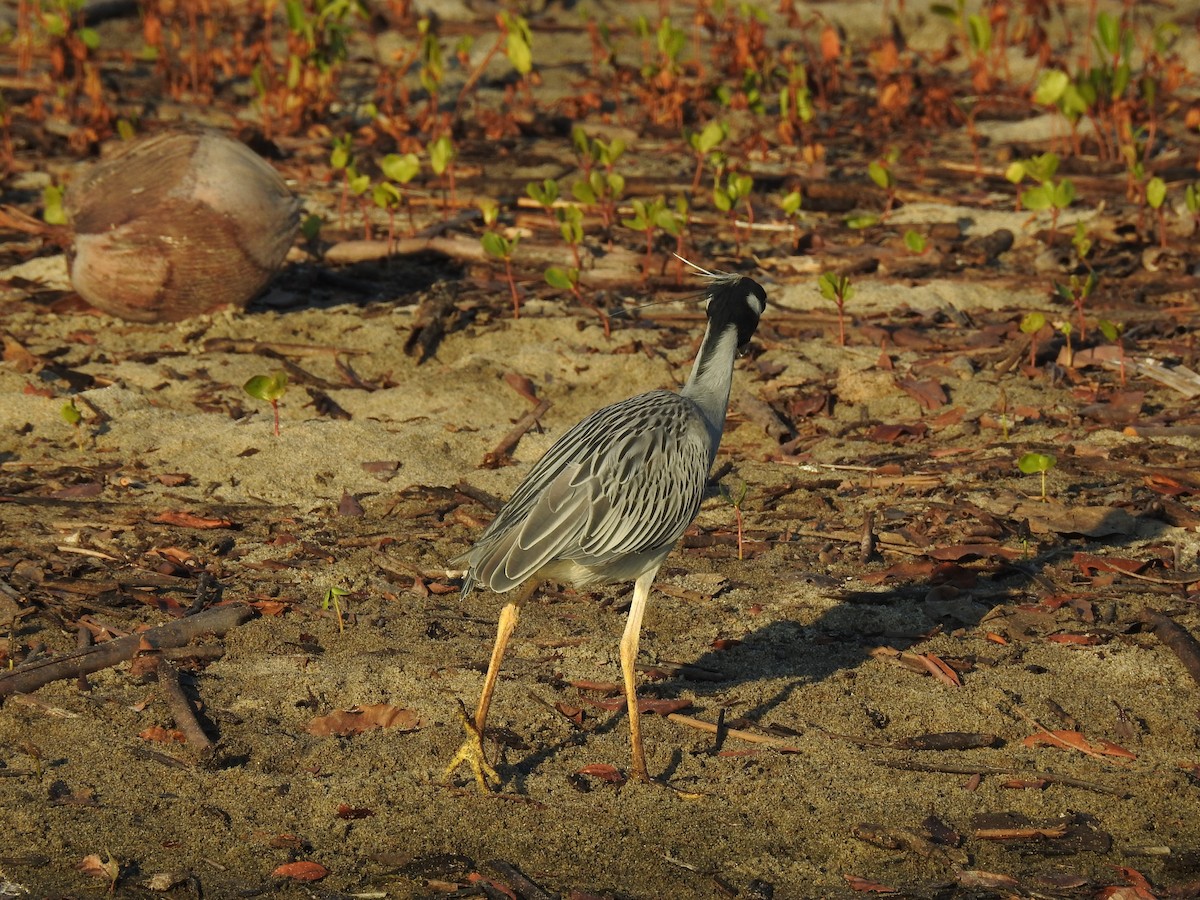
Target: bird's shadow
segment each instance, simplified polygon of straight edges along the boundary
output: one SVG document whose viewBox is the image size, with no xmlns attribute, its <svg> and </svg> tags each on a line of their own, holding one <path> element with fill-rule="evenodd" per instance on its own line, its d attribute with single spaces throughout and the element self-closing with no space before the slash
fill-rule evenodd
<svg viewBox="0 0 1200 900">
<path fill-rule="evenodd" d="M 882 644 L 901 651 L 917 644 L 936 630 L 977 629 L 994 606 L 1015 605 L 1032 587 L 1044 594 L 1047 582 L 1043 572 L 1061 555 L 1079 550 L 1102 553 L 1162 532 L 1166 524 L 1143 515 L 1136 534 L 1096 539 L 1068 539 L 1021 560 L 981 567 L 975 586 L 962 590 L 951 614 L 932 612 L 925 599 L 938 584 L 935 579 L 920 579 L 878 588 L 830 586 L 829 593 L 840 601 L 811 619 L 777 618 L 729 643 L 678 664 L 675 676 L 651 682 L 640 678 L 639 697 L 665 699 L 691 695 L 703 706 L 724 703 L 724 696 L 740 686 L 770 679 L 780 687 L 750 707 L 737 709 L 737 717 L 757 724 L 787 705 L 798 690 L 859 666 Z M 563 750 L 625 725 L 624 710 L 601 716 L 584 728 L 576 728 L 562 740 L 542 746 L 512 762 L 509 768 L 519 788 L 540 765 Z M 657 603 L 679 603 L 684 601 L 659 597 Z M 804 578 L 812 584 L 820 584 L 817 575 Z M 671 771 L 681 763 L 678 757 L 669 767 Z"/>
</svg>

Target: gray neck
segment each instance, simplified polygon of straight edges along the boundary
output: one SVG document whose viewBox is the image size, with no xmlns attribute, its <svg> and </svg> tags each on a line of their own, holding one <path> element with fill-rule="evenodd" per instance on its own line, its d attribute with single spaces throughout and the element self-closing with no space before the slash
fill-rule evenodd
<svg viewBox="0 0 1200 900">
<path fill-rule="evenodd" d="M 710 436 L 710 463 L 715 456 L 720 442 L 729 402 L 734 364 L 738 351 L 736 326 L 727 325 L 718 332 L 714 333 L 711 326 L 706 330 L 703 342 L 688 380 L 681 392 L 682 396 L 694 402 L 705 421 Z"/>
</svg>

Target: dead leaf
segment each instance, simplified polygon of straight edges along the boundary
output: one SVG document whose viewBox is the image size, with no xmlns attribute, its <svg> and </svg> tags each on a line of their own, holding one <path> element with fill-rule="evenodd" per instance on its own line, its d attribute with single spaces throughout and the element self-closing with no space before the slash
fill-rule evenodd
<svg viewBox="0 0 1200 900">
<path fill-rule="evenodd" d="M 186 743 L 186 737 L 180 730 L 169 730 L 161 726 L 156 725 L 146 729 L 139 733 L 138 737 L 144 740 L 166 743 Z"/>
<path fill-rule="evenodd" d="M 881 424 L 874 427 L 867 435 L 867 439 L 877 443 L 891 444 L 896 443 L 907 443 L 924 437 L 928 430 L 928 425 L 922 421 L 914 424 Z"/>
<path fill-rule="evenodd" d="M 1084 576 L 1091 577 L 1097 572 L 1132 573 L 1137 574 L 1143 571 L 1149 563 L 1142 561 L 1128 558 L 1110 557 L 1101 557 L 1083 552 L 1076 552 L 1072 558 L 1073 564 L 1078 567 Z"/>
<path fill-rule="evenodd" d="M 188 528 L 203 529 L 228 528 L 234 526 L 231 520 L 220 518 L 207 518 L 185 511 L 164 511 L 151 519 L 152 523 L 171 525 Z"/>
<path fill-rule="evenodd" d="M 911 379 L 897 379 L 897 385 L 919 403 L 922 408 L 931 411 L 939 408 L 948 402 L 948 396 L 935 378 L 921 380 Z"/>
<path fill-rule="evenodd" d="M 329 870 L 319 863 L 308 861 L 297 861 L 278 866 L 271 874 L 276 877 L 282 877 L 302 882 L 313 882 L 324 878 L 329 874 Z"/>
<path fill-rule="evenodd" d="M 881 883 L 872 881 L 855 875 L 847 874 L 842 875 L 851 889 L 858 892 L 863 892 L 892 894 L 897 893 L 895 888 Z"/>
<path fill-rule="evenodd" d="M 516 372 L 509 372 L 504 375 L 505 383 L 525 399 L 535 406 L 540 402 L 536 394 L 536 389 L 530 379 Z"/>
<path fill-rule="evenodd" d="M 1073 749 L 1091 756 L 1112 756 L 1132 760 L 1137 758 L 1135 754 L 1120 746 L 1104 739 L 1088 740 L 1081 732 L 1066 730 L 1055 730 L 1047 732 L 1039 732 L 1029 736 L 1023 742 L 1024 746 L 1031 748 L 1046 745 L 1055 746 L 1066 749 Z"/>
<path fill-rule="evenodd" d="M 353 736 L 368 731 L 383 728 L 396 728 L 404 732 L 417 730 L 420 726 L 420 718 L 412 711 L 387 704 L 377 704 L 366 706 L 357 706 L 348 710 L 338 710 L 324 716 L 317 716 L 309 722 L 307 729 L 309 733 L 320 736 Z"/>
<path fill-rule="evenodd" d="M 367 818 L 375 815 L 374 811 L 368 808 L 351 807 L 347 804 L 339 804 L 336 813 L 338 819 L 353 820 Z"/>
<path fill-rule="evenodd" d="M 607 783 L 614 784 L 623 784 L 626 780 L 625 776 L 615 767 L 609 764 L 593 763 L 582 767 L 574 774 L 597 778 Z"/>
<path fill-rule="evenodd" d="M 338 504 L 337 513 L 339 516 L 350 517 L 362 517 L 365 513 L 360 501 L 353 495 L 344 490 L 341 498 Z"/>
<path fill-rule="evenodd" d="M 1092 646 L 1100 644 L 1102 640 L 1101 636 L 1090 634 L 1066 633 L 1059 633 L 1046 636 L 1047 641 L 1056 643 L 1083 646 Z"/>
</svg>

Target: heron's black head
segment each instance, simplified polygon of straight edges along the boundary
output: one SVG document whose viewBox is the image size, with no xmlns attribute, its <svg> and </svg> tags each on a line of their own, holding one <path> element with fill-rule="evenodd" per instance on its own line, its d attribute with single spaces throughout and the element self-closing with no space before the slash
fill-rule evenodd
<svg viewBox="0 0 1200 900">
<path fill-rule="evenodd" d="M 766 291 L 759 283 L 749 277 L 738 275 L 718 274 L 711 276 L 711 285 L 706 292 L 707 300 L 706 314 L 714 331 L 719 331 L 730 325 L 737 327 L 739 348 L 748 344 L 767 305 Z"/>
</svg>

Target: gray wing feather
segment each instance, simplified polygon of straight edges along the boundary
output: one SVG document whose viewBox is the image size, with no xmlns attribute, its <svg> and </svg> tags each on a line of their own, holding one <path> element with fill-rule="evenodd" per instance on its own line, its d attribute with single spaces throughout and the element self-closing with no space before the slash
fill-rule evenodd
<svg viewBox="0 0 1200 900">
<path fill-rule="evenodd" d="M 469 579 L 501 592 L 513 588 L 553 561 L 568 560 L 587 567 L 602 567 L 622 557 L 673 546 L 698 512 L 715 448 L 691 402 L 671 392 L 657 391 L 606 407 L 571 428 L 531 470 L 510 500 L 467 556 Z"/>
</svg>

